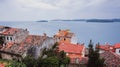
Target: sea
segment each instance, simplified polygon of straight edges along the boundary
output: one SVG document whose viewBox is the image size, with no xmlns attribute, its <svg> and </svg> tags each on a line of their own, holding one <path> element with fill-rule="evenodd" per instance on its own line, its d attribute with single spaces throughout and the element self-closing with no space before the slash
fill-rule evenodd
<svg viewBox="0 0 120 67">
<path fill-rule="evenodd" d="M 30 33 L 30 34 L 35 35 L 43 35 L 43 33 L 45 33 L 49 36 L 51 37 L 57 33 L 59 29 L 68 29 L 75 34 L 78 43 L 84 43 L 87 47 L 88 45 L 90 40 L 92 40 L 94 45 L 98 43 L 98 41 L 101 45 L 105 45 L 103 44 L 108 43 L 112 45 L 116 43 L 120 43 L 120 22 L 115 22 L 111 23 L 113 22 L 108 23 L 110 22 L 104 23 L 91 22 L 77 21 L 52 21 L 44 22 L 28 21 L 0 21 L 0 26 L 7 26 L 11 27 L 20 28 L 26 29 L 27 28 Z"/>
</svg>

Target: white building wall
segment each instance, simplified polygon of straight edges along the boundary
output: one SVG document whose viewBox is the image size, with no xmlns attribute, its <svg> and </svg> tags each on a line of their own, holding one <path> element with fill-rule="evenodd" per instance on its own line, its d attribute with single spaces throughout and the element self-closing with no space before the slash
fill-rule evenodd
<svg viewBox="0 0 120 67">
<path fill-rule="evenodd" d="M 83 47 L 82 53 L 82 57 L 85 57 L 85 47 Z"/>
<path fill-rule="evenodd" d="M 14 36 L 5 36 L 5 43 L 12 42 L 14 42 Z"/>
<path fill-rule="evenodd" d="M 119 55 L 120 55 L 120 48 L 119 48 L 115 50 L 115 53 Z"/>
<path fill-rule="evenodd" d="M 71 43 L 73 44 L 77 44 L 78 43 L 77 38 L 74 34 L 71 39 Z"/>
<path fill-rule="evenodd" d="M 99 53 L 104 53 L 105 51 L 104 50 L 100 50 Z"/>
</svg>

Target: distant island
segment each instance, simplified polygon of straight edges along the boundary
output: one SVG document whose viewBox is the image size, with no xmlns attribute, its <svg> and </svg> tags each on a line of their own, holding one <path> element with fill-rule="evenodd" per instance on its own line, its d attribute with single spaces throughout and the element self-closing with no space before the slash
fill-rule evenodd
<svg viewBox="0 0 120 67">
<path fill-rule="evenodd" d="M 104 22 L 102 23 L 107 22 L 120 22 L 120 19 L 89 19 L 85 21 L 88 22 Z"/>
<path fill-rule="evenodd" d="M 38 20 L 40 21 L 35 21 L 38 22 L 48 22 L 48 20 Z"/>
<path fill-rule="evenodd" d="M 114 22 L 114 20 L 110 19 L 90 19 L 86 20 L 86 22 Z"/>
<path fill-rule="evenodd" d="M 92 22 L 105 23 L 118 22 L 120 22 L 120 19 L 57 19 L 53 20 L 49 20 L 52 21 L 81 21 L 88 22 Z M 48 22 L 48 20 L 38 20 L 40 21 L 36 21 L 39 22 Z"/>
</svg>

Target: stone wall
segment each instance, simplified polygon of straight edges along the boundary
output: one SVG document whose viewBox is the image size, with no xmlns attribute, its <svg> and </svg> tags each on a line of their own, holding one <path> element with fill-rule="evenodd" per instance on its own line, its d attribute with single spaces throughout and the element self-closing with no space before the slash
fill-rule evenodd
<svg viewBox="0 0 120 67">
<path fill-rule="evenodd" d="M 48 49 L 50 49 L 56 42 L 56 40 L 54 38 L 50 37 L 46 37 L 46 39 L 39 45 L 34 47 L 34 49 L 37 49 L 33 51 L 35 55 L 34 56 L 35 58 L 39 58 L 37 57 L 41 56 L 42 52 L 45 48 Z"/>
<path fill-rule="evenodd" d="M 20 29 L 19 32 L 18 32 L 13 36 L 15 44 L 16 43 L 20 43 L 25 40 L 29 33 L 29 31 L 22 29 Z"/>
</svg>

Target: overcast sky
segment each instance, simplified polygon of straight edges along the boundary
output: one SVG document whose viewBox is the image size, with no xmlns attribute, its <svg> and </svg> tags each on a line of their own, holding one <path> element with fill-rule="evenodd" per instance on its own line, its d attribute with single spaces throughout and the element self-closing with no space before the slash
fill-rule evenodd
<svg viewBox="0 0 120 67">
<path fill-rule="evenodd" d="M 0 21 L 26 21 L 46 19 L 70 19 L 87 18 L 120 18 L 120 0 L 0 0 Z"/>
</svg>

